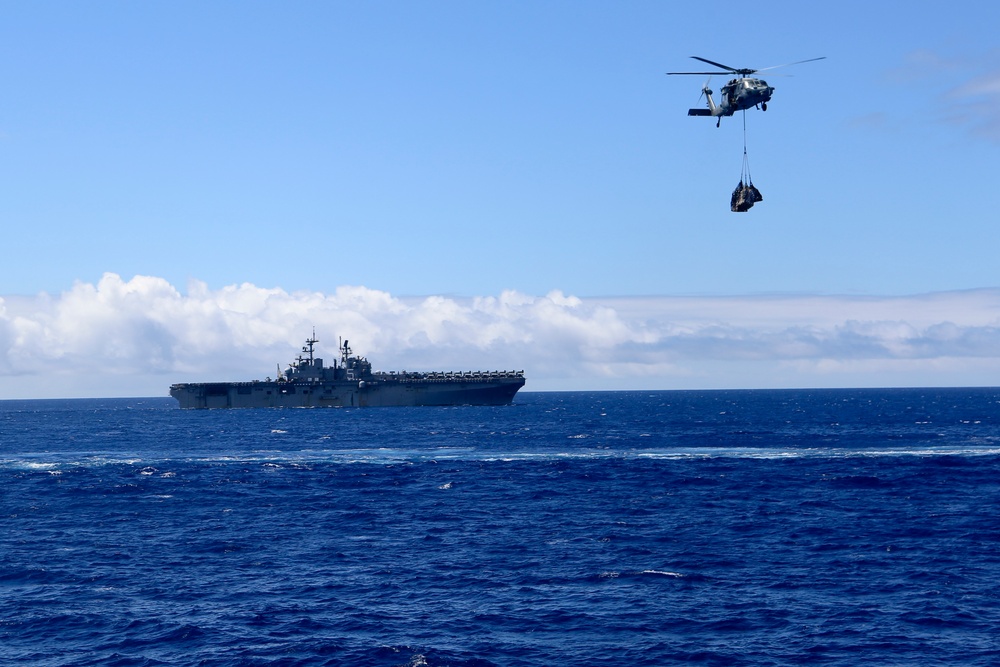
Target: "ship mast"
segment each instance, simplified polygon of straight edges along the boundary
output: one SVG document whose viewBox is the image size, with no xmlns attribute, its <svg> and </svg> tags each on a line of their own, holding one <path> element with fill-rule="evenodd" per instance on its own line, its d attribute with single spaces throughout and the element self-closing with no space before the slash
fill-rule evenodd
<svg viewBox="0 0 1000 667">
<path fill-rule="evenodd" d="M 344 367 L 348 367 L 348 361 L 351 351 L 348 345 L 348 341 L 343 339 L 339 337 L 341 352 L 341 360 Z"/>
<path fill-rule="evenodd" d="M 315 328 L 313 329 L 312 337 L 306 340 L 307 347 L 303 347 L 303 352 L 307 352 L 310 364 L 312 367 L 314 356 L 314 347 L 318 340 L 316 339 Z"/>
</svg>

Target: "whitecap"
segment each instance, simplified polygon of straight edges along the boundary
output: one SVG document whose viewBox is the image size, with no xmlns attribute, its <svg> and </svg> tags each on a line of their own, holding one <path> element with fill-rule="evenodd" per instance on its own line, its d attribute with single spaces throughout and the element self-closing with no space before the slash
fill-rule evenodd
<svg viewBox="0 0 1000 667">
<path fill-rule="evenodd" d="M 36 462 L 26 461 L 21 464 L 24 468 L 31 470 L 49 470 L 55 468 L 58 464 L 51 462 Z"/>
</svg>

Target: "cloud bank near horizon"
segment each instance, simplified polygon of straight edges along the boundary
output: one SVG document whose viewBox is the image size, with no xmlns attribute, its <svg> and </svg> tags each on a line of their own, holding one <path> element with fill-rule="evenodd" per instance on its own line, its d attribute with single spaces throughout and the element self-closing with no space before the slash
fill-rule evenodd
<svg viewBox="0 0 1000 667">
<path fill-rule="evenodd" d="M 894 297 L 817 296 L 803 295 L 581 298 L 554 291 L 541 297 L 508 290 L 497 296 L 404 298 L 361 286 L 342 286 L 331 292 L 291 292 L 244 283 L 214 290 L 193 281 L 185 294 L 160 277 L 136 276 L 129 281 L 109 272 L 96 284 L 80 282 L 59 295 L 0 296 L 0 398 L 164 395 L 170 382 L 261 379 L 289 363 L 314 328 L 328 363 L 336 354 L 338 336 L 352 340 L 352 348 L 382 370 L 525 370 L 529 389 L 639 389 L 768 387 L 994 385 L 1000 368 L 1000 288 Z"/>
</svg>

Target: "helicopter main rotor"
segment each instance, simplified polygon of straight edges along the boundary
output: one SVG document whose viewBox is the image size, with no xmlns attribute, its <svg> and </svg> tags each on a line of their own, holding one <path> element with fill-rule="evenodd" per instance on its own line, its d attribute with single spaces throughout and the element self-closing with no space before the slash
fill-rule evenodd
<svg viewBox="0 0 1000 667">
<path fill-rule="evenodd" d="M 755 73 L 787 66 L 825 59 L 825 57 L 821 57 L 798 61 L 781 65 L 758 69 L 744 68 L 735 68 L 697 56 L 690 56 L 695 59 L 720 68 L 726 71 L 700 72 L 668 72 L 667 75 L 720 75 L 735 74 L 741 76 L 749 76 Z"/>
</svg>

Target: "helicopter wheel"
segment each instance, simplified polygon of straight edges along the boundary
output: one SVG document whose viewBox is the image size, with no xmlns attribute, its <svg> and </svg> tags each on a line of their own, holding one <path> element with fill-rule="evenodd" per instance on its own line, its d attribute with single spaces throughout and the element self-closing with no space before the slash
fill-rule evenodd
<svg viewBox="0 0 1000 667">
<path fill-rule="evenodd" d="M 765 111 L 767 110 L 767 105 L 766 103 L 762 103 L 762 110 Z"/>
</svg>

